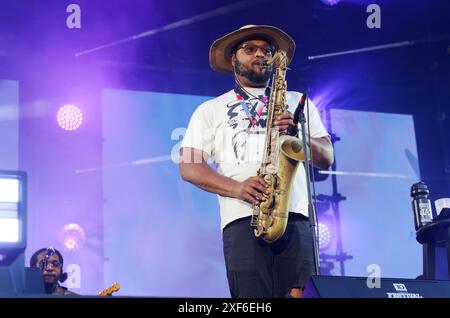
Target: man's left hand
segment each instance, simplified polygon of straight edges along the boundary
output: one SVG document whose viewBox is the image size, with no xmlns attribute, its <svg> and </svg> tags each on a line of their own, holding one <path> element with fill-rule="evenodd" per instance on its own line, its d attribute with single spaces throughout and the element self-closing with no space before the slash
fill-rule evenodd
<svg viewBox="0 0 450 318">
<path fill-rule="evenodd" d="M 287 132 L 287 129 L 289 125 L 293 125 L 293 116 L 290 112 L 286 112 L 279 116 L 278 116 L 274 124 L 276 128 L 277 126 L 281 132 Z"/>
</svg>

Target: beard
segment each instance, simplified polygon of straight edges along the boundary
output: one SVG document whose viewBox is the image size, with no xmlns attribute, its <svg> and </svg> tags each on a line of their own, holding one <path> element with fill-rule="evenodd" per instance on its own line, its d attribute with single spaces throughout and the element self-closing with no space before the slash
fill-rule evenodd
<svg viewBox="0 0 450 318">
<path fill-rule="evenodd" d="M 267 83 L 270 78 L 272 74 L 272 67 L 270 66 L 265 68 L 264 67 L 262 72 L 258 74 L 256 72 L 239 62 L 239 60 L 236 60 L 235 67 L 235 72 L 236 74 L 246 78 L 250 81 L 257 84 L 263 84 Z"/>
</svg>

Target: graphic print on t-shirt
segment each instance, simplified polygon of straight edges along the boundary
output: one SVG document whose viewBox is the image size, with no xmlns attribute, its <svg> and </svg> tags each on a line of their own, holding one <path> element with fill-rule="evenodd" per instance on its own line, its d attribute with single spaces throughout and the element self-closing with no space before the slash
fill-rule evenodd
<svg viewBox="0 0 450 318">
<path fill-rule="evenodd" d="M 235 156 L 238 161 L 245 161 L 245 157 L 247 141 L 247 130 L 253 127 L 251 120 L 246 114 L 243 108 L 240 100 L 236 100 L 227 104 L 228 111 L 227 112 L 228 119 L 227 124 L 233 131 L 232 144 Z M 256 98 L 251 98 L 245 101 L 252 118 L 258 118 L 255 127 L 261 129 L 265 129 L 266 123 L 267 110 L 265 107 L 260 117 L 257 114 L 257 109 L 259 104 L 263 102 Z"/>
</svg>

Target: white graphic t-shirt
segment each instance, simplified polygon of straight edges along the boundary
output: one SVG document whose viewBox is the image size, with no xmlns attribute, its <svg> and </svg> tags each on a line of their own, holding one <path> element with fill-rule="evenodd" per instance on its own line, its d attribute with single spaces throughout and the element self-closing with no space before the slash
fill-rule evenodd
<svg viewBox="0 0 450 318">
<path fill-rule="evenodd" d="M 217 171 L 224 176 L 240 181 L 256 175 L 261 163 L 263 154 L 267 111 L 263 102 L 264 88 L 245 88 L 252 96 L 247 100 L 240 100 L 234 89 L 216 98 L 202 103 L 195 111 L 190 120 L 188 128 L 181 144 L 181 148 L 195 148 L 206 152 L 217 166 Z M 220 207 L 221 223 L 222 229 L 230 222 L 243 217 L 251 216 L 253 212 L 252 205 L 244 201 L 233 198 L 218 195 Z M 300 163 L 295 177 L 291 191 L 289 211 L 302 214 L 308 216 L 307 192 L 304 166 Z M 316 107 L 309 99 L 309 115 L 306 104 L 304 110 L 311 137 L 318 137 L 329 136 L 322 123 Z M 303 94 L 289 90 L 286 95 L 287 99 L 287 110 L 293 114 Z M 247 112 L 244 108 L 242 102 L 246 103 Z"/>
</svg>

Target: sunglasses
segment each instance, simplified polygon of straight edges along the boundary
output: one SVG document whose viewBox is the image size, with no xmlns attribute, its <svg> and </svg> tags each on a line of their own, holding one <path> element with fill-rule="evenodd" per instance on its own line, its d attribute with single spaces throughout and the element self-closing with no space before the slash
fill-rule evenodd
<svg viewBox="0 0 450 318">
<path fill-rule="evenodd" d="M 50 264 L 54 267 L 57 268 L 61 266 L 63 264 L 57 260 L 54 260 L 52 261 L 47 262 L 47 267 L 49 263 Z M 44 270 L 46 266 L 45 261 L 45 259 L 41 259 L 38 263 L 38 267 Z"/>
<path fill-rule="evenodd" d="M 237 47 L 236 51 L 243 49 L 243 50 L 247 55 L 251 55 L 255 54 L 259 48 L 263 54 L 270 57 L 273 55 L 273 48 L 269 46 L 260 46 L 252 44 L 245 43 L 238 47 Z"/>
</svg>

